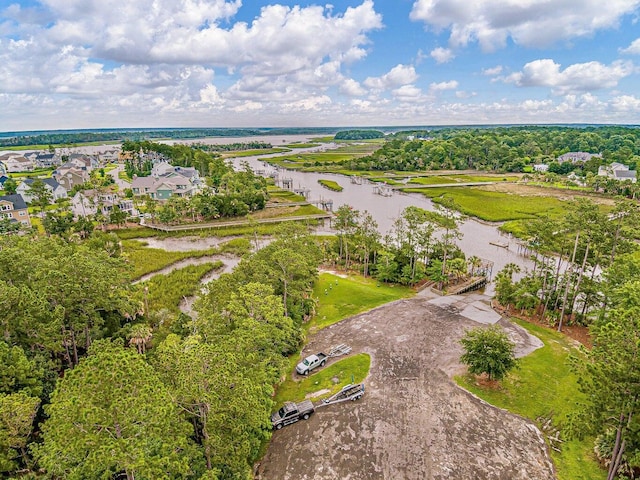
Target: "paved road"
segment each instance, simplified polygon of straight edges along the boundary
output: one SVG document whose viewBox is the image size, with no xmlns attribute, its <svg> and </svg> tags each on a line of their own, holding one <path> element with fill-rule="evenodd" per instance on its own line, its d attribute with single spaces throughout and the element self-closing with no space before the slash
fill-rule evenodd
<svg viewBox="0 0 640 480">
<path fill-rule="evenodd" d="M 320 331 L 311 340 L 302 354 L 306 355 L 342 343 L 351 344 L 354 353 L 365 352 L 371 355 L 371 372 L 365 381 L 367 392 L 362 400 L 322 408 L 307 421 L 299 422 L 274 433 L 268 451 L 256 470 L 256 478 L 262 480 L 362 480 L 366 479 L 413 480 L 552 480 L 554 472 L 542 435 L 531 422 L 489 405 L 456 386 L 449 376 L 460 369 L 458 340 L 466 330 L 480 325 L 471 318 L 487 323 L 501 321 L 498 316 L 477 304 L 477 300 L 448 302 L 422 297 L 399 301 L 349 319 Z"/>
</svg>

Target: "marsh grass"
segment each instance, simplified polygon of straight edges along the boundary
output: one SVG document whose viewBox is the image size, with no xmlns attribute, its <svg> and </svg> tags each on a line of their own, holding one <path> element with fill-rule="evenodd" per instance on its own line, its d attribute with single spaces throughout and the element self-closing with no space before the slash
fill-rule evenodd
<svg viewBox="0 0 640 480">
<path fill-rule="evenodd" d="M 424 189 L 415 189 L 407 188 L 402 190 L 406 192 L 420 193 L 429 198 L 436 203 L 441 203 L 443 195 L 452 199 L 462 213 L 487 221 L 493 222 L 514 220 L 531 219 L 546 215 L 553 217 L 561 217 L 566 211 L 566 203 L 556 198 L 544 196 L 526 196 L 492 191 L 471 187 L 461 187 L 453 189 L 440 188 Z"/>
<path fill-rule="evenodd" d="M 122 240 L 123 253 L 129 262 L 133 267 L 131 274 L 131 280 L 135 280 L 147 274 L 158 271 L 178 261 L 188 258 L 197 258 L 214 255 L 220 253 L 220 248 L 213 248 L 204 250 L 178 251 L 169 251 L 146 247 L 145 241 L 133 240 Z"/>
<path fill-rule="evenodd" d="M 183 298 L 195 295 L 199 291 L 201 279 L 213 270 L 217 270 L 223 267 L 223 264 L 220 260 L 215 262 L 181 268 L 167 274 L 156 275 L 144 283 L 144 286 L 148 288 L 147 298 L 150 311 L 158 311 L 162 309 L 166 309 L 175 314 L 180 314 L 179 305 Z"/>
<path fill-rule="evenodd" d="M 337 192 L 342 192 L 344 188 L 336 182 L 332 180 L 323 179 L 319 179 L 318 182 L 319 184 L 328 189 Z"/>
</svg>

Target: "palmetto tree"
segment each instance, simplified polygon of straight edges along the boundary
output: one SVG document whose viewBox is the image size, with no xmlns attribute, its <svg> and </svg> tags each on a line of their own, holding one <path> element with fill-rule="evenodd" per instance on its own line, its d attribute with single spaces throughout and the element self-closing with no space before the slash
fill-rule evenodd
<svg viewBox="0 0 640 480">
<path fill-rule="evenodd" d="M 152 337 L 152 329 L 147 325 L 142 323 L 138 323 L 133 325 L 129 334 L 129 345 L 135 345 L 137 350 L 139 354 L 144 354 L 150 341 Z"/>
</svg>

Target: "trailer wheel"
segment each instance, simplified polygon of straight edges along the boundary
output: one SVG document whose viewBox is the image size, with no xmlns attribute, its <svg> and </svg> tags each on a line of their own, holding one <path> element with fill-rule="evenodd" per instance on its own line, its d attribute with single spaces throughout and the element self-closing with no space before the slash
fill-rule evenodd
<svg viewBox="0 0 640 480">
<path fill-rule="evenodd" d="M 352 398 L 354 399 L 351 400 L 355 401 L 360 399 L 362 395 L 358 395 Z"/>
<path fill-rule="evenodd" d="M 281 424 L 277 424 L 275 428 L 278 430 L 282 429 L 283 425 Z"/>
<path fill-rule="evenodd" d="M 310 416 L 308 413 L 305 413 L 302 418 L 305 420 L 308 420 Z"/>
</svg>

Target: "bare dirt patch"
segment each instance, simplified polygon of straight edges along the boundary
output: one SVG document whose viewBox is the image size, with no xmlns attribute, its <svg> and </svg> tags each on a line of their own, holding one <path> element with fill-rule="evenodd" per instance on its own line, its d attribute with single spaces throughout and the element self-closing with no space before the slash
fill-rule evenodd
<svg viewBox="0 0 640 480">
<path fill-rule="evenodd" d="M 262 480 L 346 480 L 365 479 L 420 480 L 469 479 L 541 480 L 554 479 L 554 470 L 541 433 L 531 422 L 490 405 L 456 386 L 449 377 L 463 369 L 458 360 L 462 349 L 458 341 L 466 330 L 480 325 L 450 310 L 439 307 L 424 297 L 401 300 L 353 317 L 320 331 L 311 339 L 303 354 L 325 349 L 333 344 L 348 343 L 355 353 L 365 352 L 371 355 L 371 371 L 365 382 L 367 393 L 362 400 L 321 408 L 307 421 L 299 422 L 275 433 L 265 456 L 256 468 L 256 478 Z"/>
</svg>

